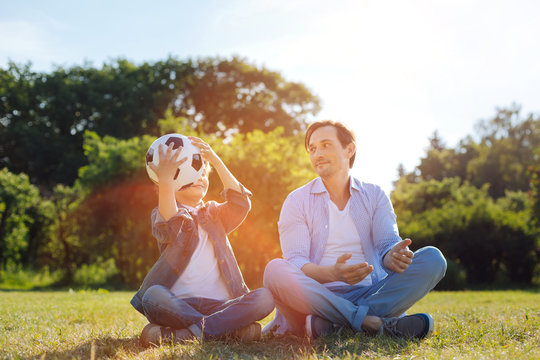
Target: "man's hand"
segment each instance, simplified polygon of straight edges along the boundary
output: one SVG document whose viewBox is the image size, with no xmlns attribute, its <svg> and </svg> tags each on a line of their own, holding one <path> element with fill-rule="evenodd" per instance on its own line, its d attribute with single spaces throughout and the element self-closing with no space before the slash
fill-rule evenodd
<svg viewBox="0 0 540 360">
<path fill-rule="evenodd" d="M 395 272 L 400 273 L 404 272 L 412 262 L 414 255 L 414 253 L 407 247 L 413 242 L 409 239 L 405 239 L 400 242 L 393 247 L 388 251 L 384 257 L 383 262 L 386 268 Z"/>
<path fill-rule="evenodd" d="M 346 265 L 347 260 L 351 259 L 352 253 L 347 253 L 342 255 L 338 258 L 334 267 L 334 274 L 337 280 L 346 282 L 346 283 L 353 285 L 361 281 L 368 275 L 373 271 L 373 266 L 369 265 L 366 262 L 358 264 L 350 265 Z"/>
</svg>

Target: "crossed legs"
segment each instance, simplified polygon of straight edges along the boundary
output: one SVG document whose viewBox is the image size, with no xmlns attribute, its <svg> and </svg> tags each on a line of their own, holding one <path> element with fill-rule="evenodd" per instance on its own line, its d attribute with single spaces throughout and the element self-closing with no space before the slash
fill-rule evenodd
<svg viewBox="0 0 540 360">
<path fill-rule="evenodd" d="M 205 298 L 178 298 L 166 287 L 159 285 L 154 285 L 147 290 L 143 297 L 143 306 L 146 317 L 152 323 L 176 329 L 188 329 L 197 337 L 207 336 L 214 337 L 222 336 L 244 327 L 267 316 L 275 308 L 272 296 L 268 290 L 263 288 L 257 289 L 237 298 L 224 301 Z"/>
<path fill-rule="evenodd" d="M 282 259 L 274 259 L 266 267 L 264 277 L 264 286 L 270 290 L 274 298 L 277 310 L 285 317 L 289 330 L 299 335 L 303 334 L 305 317 L 309 314 L 316 315 L 337 324 L 361 331 L 366 327 L 377 326 L 377 319 L 384 317 L 392 317 L 401 315 L 416 302 L 427 294 L 444 276 L 446 269 L 446 261 L 440 251 L 433 247 L 426 247 L 416 251 L 412 264 L 401 274 L 395 273 L 391 274 L 381 281 L 371 286 L 364 287 L 358 286 L 346 286 L 341 288 L 330 290 L 318 282 L 308 277 L 299 269 Z"/>
</svg>

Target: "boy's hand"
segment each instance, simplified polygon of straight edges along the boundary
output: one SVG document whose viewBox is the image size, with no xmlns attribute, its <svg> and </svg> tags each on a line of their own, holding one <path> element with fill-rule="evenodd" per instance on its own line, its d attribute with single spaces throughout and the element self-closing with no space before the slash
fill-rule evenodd
<svg viewBox="0 0 540 360">
<path fill-rule="evenodd" d="M 188 136 L 194 146 L 195 146 L 199 149 L 204 160 L 208 161 L 210 164 L 214 166 L 219 159 L 219 158 L 210 145 L 198 137 Z"/>
<path fill-rule="evenodd" d="M 179 166 L 187 160 L 187 157 L 184 157 L 178 160 L 177 157 L 183 147 L 178 147 L 177 149 L 173 149 L 174 144 L 172 142 L 166 149 L 164 145 L 159 145 L 159 163 L 157 166 L 153 163 L 149 163 L 150 169 L 154 171 L 158 178 L 160 184 L 168 182 L 172 182 L 177 170 Z"/>
</svg>

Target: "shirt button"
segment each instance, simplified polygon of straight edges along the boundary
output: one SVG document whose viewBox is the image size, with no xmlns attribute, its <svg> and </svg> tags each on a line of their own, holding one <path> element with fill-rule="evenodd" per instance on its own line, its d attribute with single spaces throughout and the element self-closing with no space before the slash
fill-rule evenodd
<svg viewBox="0 0 540 360">
<path fill-rule="evenodd" d="M 325 228 L 328 228 L 328 225 L 325 225 Z"/>
</svg>

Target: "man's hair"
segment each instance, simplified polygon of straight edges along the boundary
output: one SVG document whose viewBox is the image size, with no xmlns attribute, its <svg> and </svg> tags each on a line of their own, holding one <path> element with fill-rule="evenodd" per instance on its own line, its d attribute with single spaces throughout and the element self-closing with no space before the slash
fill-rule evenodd
<svg viewBox="0 0 540 360">
<path fill-rule="evenodd" d="M 306 131 L 305 138 L 305 147 L 308 151 L 309 143 L 312 133 L 319 128 L 327 126 L 331 126 L 335 128 L 337 132 L 337 137 L 344 149 L 348 144 L 356 142 L 355 136 L 352 130 L 347 127 L 347 126 L 340 122 L 329 120 L 325 120 L 321 121 L 317 121 L 311 124 Z M 349 168 L 353 168 L 352 167 L 355 161 L 356 151 L 349 160 Z"/>
</svg>

